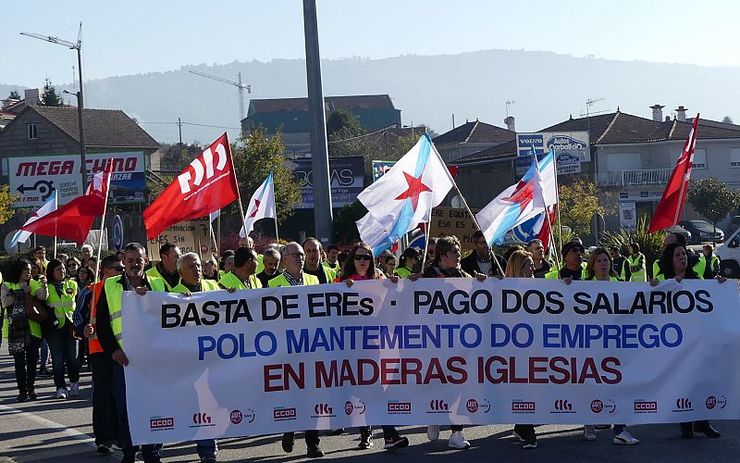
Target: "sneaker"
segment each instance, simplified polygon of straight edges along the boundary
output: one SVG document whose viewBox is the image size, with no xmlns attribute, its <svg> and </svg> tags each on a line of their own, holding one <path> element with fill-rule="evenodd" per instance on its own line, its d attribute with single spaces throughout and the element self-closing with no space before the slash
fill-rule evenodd
<svg viewBox="0 0 740 463">
<path fill-rule="evenodd" d="M 439 439 L 440 430 L 440 426 L 438 425 L 428 425 L 427 430 L 427 436 L 429 441 L 435 441 Z"/>
<path fill-rule="evenodd" d="M 385 437 L 384 442 L 384 450 L 393 450 L 403 448 L 408 446 L 409 442 L 407 438 L 399 435 L 394 435 L 396 436 Z"/>
<path fill-rule="evenodd" d="M 58 388 L 56 392 L 55 397 L 58 399 L 67 399 L 68 395 L 68 392 L 66 388 Z"/>
<path fill-rule="evenodd" d="M 282 439 L 282 443 L 281 441 L 282 448 L 286 453 L 290 453 L 293 451 L 294 445 L 294 434 L 292 433 L 284 433 Z"/>
<path fill-rule="evenodd" d="M 585 424 L 583 433 L 585 441 L 592 441 L 596 440 L 596 434 L 595 427 L 592 425 L 586 425 Z"/>
<path fill-rule="evenodd" d="M 629 431 L 625 429 L 621 433 L 614 435 L 613 442 L 614 444 L 623 445 L 635 445 L 640 443 L 640 441 L 632 435 Z"/>
<path fill-rule="evenodd" d="M 368 433 L 362 432 L 360 436 L 360 441 L 358 445 L 359 450 L 360 449 L 367 449 L 374 446 L 373 438 L 371 433 Z"/>
<path fill-rule="evenodd" d="M 448 447 L 455 449 L 466 449 L 470 447 L 470 442 L 466 441 L 462 432 L 463 431 L 453 431 L 448 441 Z"/>
<path fill-rule="evenodd" d="M 111 449 L 110 445 L 104 444 L 98 444 L 96 448 L 97 452 L 104 455 L 107 455 L 112 453 L 112 449 Z"/>
<path fill-rule="evenodd" d="M 324 452 L 323 451 L 320 447 L 316 446 L 310 446 L 307 448 L 307 452 L 306 456 L 309 458 L 320 458 L 324 456 Z"/>
<path fill-rule="evenodd" d="M 72 383 L 69 392 L 69 396 L 72 397 L 78 397 L 79 395 L 79 383 L 75 382 L 76 383 Z"/>
</svg>

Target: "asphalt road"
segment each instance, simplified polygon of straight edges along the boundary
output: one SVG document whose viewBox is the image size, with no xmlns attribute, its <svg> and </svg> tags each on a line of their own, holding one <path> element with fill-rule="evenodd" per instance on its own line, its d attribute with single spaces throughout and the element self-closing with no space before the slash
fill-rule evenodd
<svg viewBox="0 0 740 463">
<path fill-rule="evenodd" d="M 740 462 L 740 421 L 714 423 L 723 434 L 720 439 L 695 438 L 691 440 L 680 440 L 678 425 L 633 426 L 629 428 L 643 442 L 633 447 L 617 446 L 611 443 L 611 431 L 599 431 L 597 441 L 587 442 L 582 439 L 582 428 L 574 426 L 538 426 L 538 449 L 524 451 L 511 435 L 512 425 L 478 426 L 465 429 L 465 434 L 473 447 L 464 451 L 447 450 L 446 441 L 449 431 L 442 430 L 440 441 L 428 442 L 425 425 L 400 428 L 402 433 L 412 442 L 409 448 L 389 452 L 382 449 L 382 432 L 375 430 L 375 447 L 369 450 L 356 450 L 358 434 L 354 432 L 323 437 L 321 445 L 326 454 L 322 461 L 347 461 L 355 463 L 386 461 L 390 463 L 439 462 L 447 463 L 488 461 L 547 462 L 691 462 Z M 84 370 L 81 381 L 81 396 L 77 399 L 55 400 L 52 378 L 42 378 L 37 382 L 38 402 L 15 403 L 16 391 L 12 362 L 3 344 L 0 359 L 0 463 L 103 463 L 120 461 L 120 451 L 110 456 L 101 456 L 95 452 L 92 435 L 90 397 L 90 374 Z M 219 442 L 219 461 L 288 462 L 305 461 L 305 444 L 297 438 L 294 453 L 285 455 L 280 446 L 280 436 L 272 435 L 223 440 Z M 198 462 L 193 443 L 166 446 L 163 462 Z"/>
</svg>

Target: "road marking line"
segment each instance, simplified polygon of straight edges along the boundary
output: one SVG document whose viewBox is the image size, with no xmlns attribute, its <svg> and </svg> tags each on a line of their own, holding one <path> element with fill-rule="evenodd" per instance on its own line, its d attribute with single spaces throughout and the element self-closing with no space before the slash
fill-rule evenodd
<svg viewBox="0 0 740 463">
<path fill-rule="evenodd" d="M 94 449 L 97 449 L 94 438 L 82 432 L 70 428 L 62 424 L 42 417 L 29 412 L 23 411 L 6 405 L 0 404 L 0 411 L 6 412 L 29 420 L 44 427 L 53 429 L 58 432 L 79 442 L 89 446 Z M 109 455 L 109 457 L 117 458 L 114 453 Z"/>
</svg>

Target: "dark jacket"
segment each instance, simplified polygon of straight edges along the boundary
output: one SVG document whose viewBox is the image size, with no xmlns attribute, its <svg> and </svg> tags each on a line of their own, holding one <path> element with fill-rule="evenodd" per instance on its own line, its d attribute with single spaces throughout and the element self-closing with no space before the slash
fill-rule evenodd
<svg viewBox="0 0 740 463">
<path fill-rule="evenodd" d="M 474 250 L 471 254 L 461 260 L 460 267 L 466 272 L 471 275 L 475 275 L 477 273 L 482 273 L 478 265 L 477 253 Z M 491 260 L 492 265 L 490 271 L 487 276 L 494 276 L 501 275 L 498 266 Z M 496 254 L 495 257 L 504 271 L 506 267 L 506 263 L 502 257 Z M 491 257 L 493 257 L 494 255 L 491 251 Z"/>
</svg>

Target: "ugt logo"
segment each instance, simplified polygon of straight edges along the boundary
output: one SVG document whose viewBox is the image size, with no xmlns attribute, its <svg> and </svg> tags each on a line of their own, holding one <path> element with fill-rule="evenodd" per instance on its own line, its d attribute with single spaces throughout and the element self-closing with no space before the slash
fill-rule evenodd
<svg viewBox="0 0 740 463">
<path fill-rule="evenodd" d="M 226 167 L 228 158 L 226 148 L 219 142 L 215 149 L 218 159 L 214 167 L 214 153 L 209 146 L 201 155 L 197 157 L 190 163 L 189 167 L 192 167 L 192 174 L 189 168 L 178 176 L 178 181 L 182 195 L 191 192 L 192 187 L 199 187 L 204 180 L 208 180 L 212 178 L 216 175 L 216 171 L 221 172 Z"/>
</svg>

